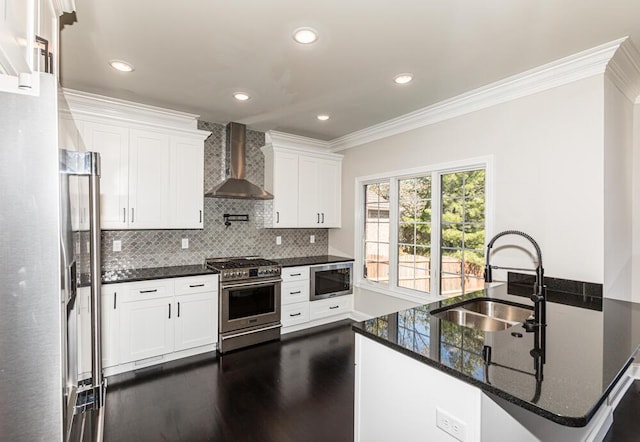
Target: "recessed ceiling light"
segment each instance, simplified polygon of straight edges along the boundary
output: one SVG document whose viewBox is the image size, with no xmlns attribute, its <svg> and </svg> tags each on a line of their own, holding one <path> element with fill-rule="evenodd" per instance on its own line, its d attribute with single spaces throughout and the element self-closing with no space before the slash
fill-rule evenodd
<svg viewBox="0 0 640 442">
<path fill-rule="evenodd" d="M 304 27 L 294 30 L 293 37 L 295 41 L 301 44 L 310 44 L 314 42 L 318 39 L 318 34 L 316 30 L 312 28 L 308 27 Z"/>
<path fill-rule="evenodd" d="M 121 60 L 112 60 L 108 62 L 110 66 L 115 69 L 122 72 L 132 72 L 134 69 L 133 65 L 125 61 Z"/>
<path fill-rule="evenodd" d="M 327 114 L 319 114 L 318 116 L 317 114 L 317 119 L 321 121 L 326 121 L 330 119 L 330 116 Z"/>
<path fill-rule="evenodd" d="M 250 99 L 250 96 L 247 94 L 243 92 L 237 92 L 233 94 L 233 96 L 234 98 L 239 101 L 246 101 Z"/>
<path fill-rule="evenodd" d="M 394 82 L 397 84 L 406 84 L 412 81 L 413 79 L 413 74 L 409 73 L 403 73 L 394 77 Z"/>
</svg>

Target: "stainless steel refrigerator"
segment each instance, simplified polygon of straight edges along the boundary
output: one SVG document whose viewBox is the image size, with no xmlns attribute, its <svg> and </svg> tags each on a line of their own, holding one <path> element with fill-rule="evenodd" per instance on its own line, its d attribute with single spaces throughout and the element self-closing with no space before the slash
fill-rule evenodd
<svg viewBox="0 0 640 442">
<path fill-rule="evenodd" d="M 13 441 L 98 440 L 102 438 L 103 411 L 105 387 L 102 377 L 100 342 L 100 301 L 99 158 L 98 154 L 61 151 L 58 146 L 58 86 L 55 76 L 42 75 L 39 96 L 22 95 L 0 92 L 0 286 L 2 295 L 0 299 L 0 439 Z M 81 276 L 91 284 L 91 306 L 92 378 L 78 383 L 77 364 L 76 289 Z M 71 230 L 72 209 L 77 205 L 70 204 L 69 178 L 89 181 L 89 231 L 85 234 Z M 76 246 L 81 234 L 88 237 L 90 248 L 87 263 Z"/>
</svg>

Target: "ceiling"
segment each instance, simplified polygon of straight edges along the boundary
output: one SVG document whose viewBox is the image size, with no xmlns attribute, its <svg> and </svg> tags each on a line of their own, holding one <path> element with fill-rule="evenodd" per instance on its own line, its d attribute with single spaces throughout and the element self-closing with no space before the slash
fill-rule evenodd
<svg viewBox="0 0 640 442">
<path fill-rule="evenodd" d="M 197 114 L 204 120 L 218 123 L 239 122 L 259 131 L 276 130 L 329 141 L 564 57 L 628 35 L 636 47 L 640 47 L 640 0 L 277 0 L 185 0 L 178 2 L 151 0 L 78 0 L 75 17 L 64 17 L 65 25 L 61 33 L 61 81 L 64 87 Z M 312 45 L 302 46 L 292 40 L 293 29 L 306 25 L 319 30 L 319 40 Z M 116 71 L 107 64 L 111 59 L 123 59 L 135 65 L 135 71 L 127 74 Z M 395 85 L 393 76 L 405 72 L 414 73 L 414 81 L 406 85 Z M 252 99 L 238 103 L 231 95 L 237 91 L 247 92 Z M 329 121 L 317 121 L 316 114 L 329 113 Z"/>
</svg>

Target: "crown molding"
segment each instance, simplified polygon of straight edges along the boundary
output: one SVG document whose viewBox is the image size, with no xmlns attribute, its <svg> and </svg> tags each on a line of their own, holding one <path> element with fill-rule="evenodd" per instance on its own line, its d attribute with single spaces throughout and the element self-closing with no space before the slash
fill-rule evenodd
<svg viewBox="0 0 640 442">
<path fill-rule="evenodd" d="M 507 78 L 418 110 L 387 121 L 329 141 L 329 151 L 337 152 L 449 119 L 530 95 L 596 75 L 604 73 L 609 62 L 627 37 L 624 37 L 541 66 Z"/>
<path fill-rule="evenodd" d="M 329 142 L 282 132 L 270 130 L 265 133 L 265 141 L 267 144 L 271 144 L 278 147 L 283 147 L 296 149 L 301 147 L 306 149 L 315 150 L 321 152 L 327 152 L 330 146 Z"/>
<path fill-rule="evenodd" d="M 169 128 L 202 136 L 206 138 L 211 133 L 197 129 L 198 115 L 132 102 L 75 90 L 63 88 L 63 95 L 70 111 L 73 116 L 115 120 L 130 123 L 149 125 L 161 128 Z"/>
<path fill-rule="evenodd" d="M 59 16 L 65 13 L 70 13 L 76 10 L 75 0 L 52 0 L 52 4 L 55 12 Z"/>
<path fill-rule="evenodd" d="M 640 53 L 628 37 L 620 46 L 619 50 L 615 54 L 608 65 L 606 73 L 614 83 L 630 101 L 636 104 L 640 104 Z"/>
</svg>

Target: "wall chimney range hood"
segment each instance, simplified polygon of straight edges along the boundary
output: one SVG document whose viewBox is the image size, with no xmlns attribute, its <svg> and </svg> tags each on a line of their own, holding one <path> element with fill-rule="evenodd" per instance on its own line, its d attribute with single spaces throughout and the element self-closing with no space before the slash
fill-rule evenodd
<svg viewBox="0 0 640 442">
<path fill-rule="evenodd" d="M 235 199 L 243 199 L 264 200 L 273 199 L 273 195 L 260 187 L 253 184 L 245 179 L 246 141 L 246 126 L 239 123 L 231 122 L 226 125 L 226 163 L 229 177 L 206 193 L 204 197 Z"/>
</svg>

